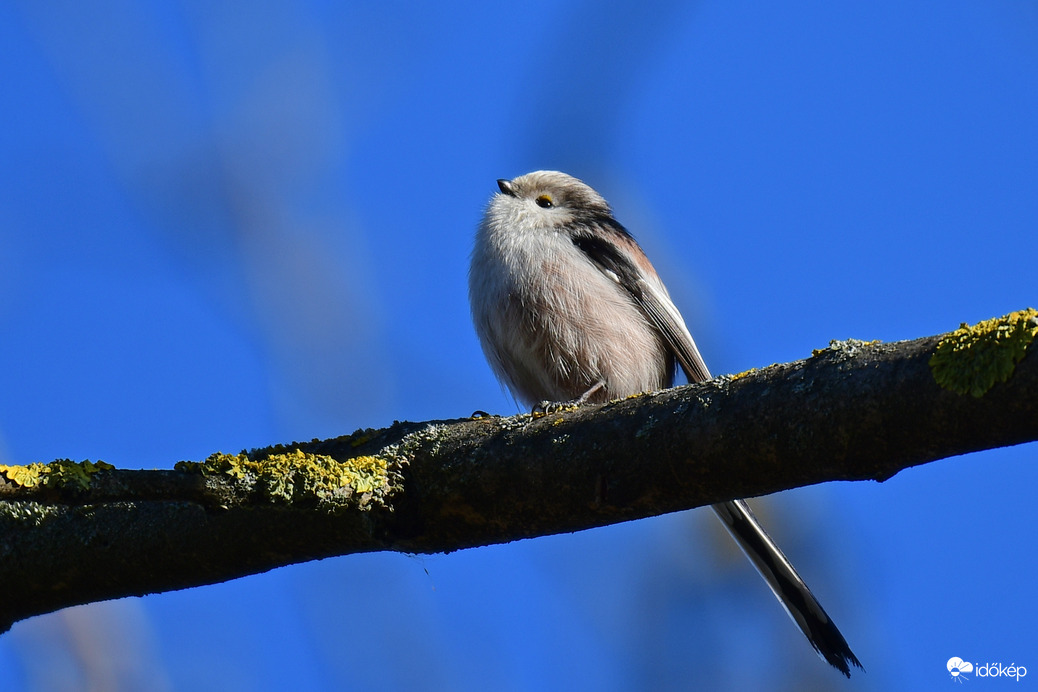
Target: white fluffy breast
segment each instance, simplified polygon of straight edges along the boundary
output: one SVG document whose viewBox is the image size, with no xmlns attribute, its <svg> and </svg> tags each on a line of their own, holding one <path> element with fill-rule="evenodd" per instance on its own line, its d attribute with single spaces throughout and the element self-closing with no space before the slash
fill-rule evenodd
<svg viewBox="0 0 1038 692">
<path fill-rule="evenodd" d="M 565 209 L 541 209 L 527 200 L 496 194 L 477 233 L 469 280 L 473 317 L 483 350 L 496 375 L 507 385 L 517 399 L 528 405 L 544 400 L 563 401 L 577 398 L 600 380 L 607 386 L 592 399 L 602 401 L 669 385 L 670 376 L 667 353 L 661 339 L 623 288 L 594 265 L 560 228 L 570 221 Z"/>
</svg>

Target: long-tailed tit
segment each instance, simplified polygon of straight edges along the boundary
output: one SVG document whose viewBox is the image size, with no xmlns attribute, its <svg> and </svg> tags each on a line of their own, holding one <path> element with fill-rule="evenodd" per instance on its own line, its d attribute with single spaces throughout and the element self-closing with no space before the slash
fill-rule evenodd
<svg viewBox="0 0 1038 692">
<path fill-rule="evenodd" d="M 649 260 L 627 230 L 615 219 L 607 202 L 586 183 L 560 172 L 538 171 L 510 180 L 497 180 L 501 192 L 493 196 L 478 230 L 469 275 L 470 302 L 476 330 L 492 369 L 518 400 L 530 406 L 545 402 L 600 402 L 672 386 L 678 364 L 691 383 L 709 379 L 710 374 L 682 318 Z M 742 500 L 714 504 L 714 510 L 817 652 L 828 662 L 849 677 L 849 665 L 862 666 L 815 597 Z"/>
</svg>

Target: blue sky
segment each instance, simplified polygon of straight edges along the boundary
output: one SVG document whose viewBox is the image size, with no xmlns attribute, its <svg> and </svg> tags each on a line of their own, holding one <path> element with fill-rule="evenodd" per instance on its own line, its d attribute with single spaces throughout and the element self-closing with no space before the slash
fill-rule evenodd
<svg viewBox="0 0 1038 692">
<path fill-rule="evenodd" d="M 517 410 L 484 363 L 467 315 L 466 272 L 474 228 L 498 178 L 550 167 L 581 177 L 600 191 L 653 259 L 714 373 L 803 358 L 835 338 L 898 340 L 933 334 L 1037 303 L 1033 266 L 1038 247 L 1038 7 L 1020 2 L 725 3 L 532 2 L 502 5 L 297 2 L 102 2 L 53 5 L 13 1 L 0 6 L 0 463 L 97 458 L 125 467 L 170 468 L 177 460 L 412 421 Z M 1038 667 L 1033 497 L 1038 474 L 1034 444 L 951 459 L 904 472 L 886 483 L 828 484 L 766 498 L 759 513 L 843 631 L 869 672 L 845 683 L 816 657 L 706 510 L 443 556 L 363 555 L 298 565 L 212 587 L 88 606 L 20 623 L 0 639 L 0 690 L 85 688 L 145 690 L 494 689 L 937 689 L 948 684 L 948 658 Z"/>
</svg>

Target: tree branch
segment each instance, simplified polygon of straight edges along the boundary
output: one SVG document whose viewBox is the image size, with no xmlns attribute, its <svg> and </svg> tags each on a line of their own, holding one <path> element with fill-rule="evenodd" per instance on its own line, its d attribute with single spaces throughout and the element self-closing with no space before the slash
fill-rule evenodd
<svg viewBox="0 0 1038 692">
<path fill-rule="evenodd" d="M 1014 366 L 991 375 L 985 349 L 963 349 L 967 359 L 954 361 L 952 374 L 986 384 L 962 395 L 938 386 L 929 363 L 941 336 L 896 343 L 835 342 L 808 359 L 619 401 L 539 416 L 491 417 L 403 424 L 335 439 L 256 450 L 245 456 L 215 455 L 202 464 L 180 463 L 174 471 L 115 470 L 102 464 L 55 462 L 47 466 L 0 467 L 0 581 L 5 587 L 0 612 L 0 633 L 17 620 L 77 604 L 214 583 L 316 558 L 370 551 L 439 552 L 584 529 L 832 480 L 885 480 L 903 469 L 945 457 L 1038 439 L 1038 357 L 1025 354 L 1038 326 L 1033 313 L 1014 313 L 1031 332 L 1015 345 Z M 944 344 L 962 342 L 961 331 L 944 336 Z"/>
</svg>

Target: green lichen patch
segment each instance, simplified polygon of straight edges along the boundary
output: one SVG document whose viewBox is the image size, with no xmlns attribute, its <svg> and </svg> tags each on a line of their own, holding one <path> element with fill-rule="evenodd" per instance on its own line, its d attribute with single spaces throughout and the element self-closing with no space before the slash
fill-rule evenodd
<svg viewBox="0 0 1038 692">
<path fill-rule="evenodd" d="M 945 336 L 938 345 L 929 362 L 935 380 L 941 387 L 958 393 L 981 397 L 996 383 L 1008 381 L 1016 365 L 1025 355 L 1029 346 L 1038 334 L 1038 312 L 1032 307 L 997 318 L 989 319 L 972 326 L 963 323 L 960 328 Z"/>
<path fill-rule="evenodd" d="M 272 453 L 254 460 L 244 453 L 234 455 L 219 453 L 213 454 L 203 462 L 180 461 L 175 467 L 179 471 L 231 478 L 242 484 L 247 490 L 265 495 L 272 503 L 285 504 L 312 501 L 329 508 L 344 507 L 370 508 L 374 504 L 384 504 L 389 495 L 399 489 L 399 475 L 391 471 L 386 460 L 375 456 L 360 456 L 341 461 L 329 456 L 306 453 L 297 449 L 279 453 Z"/>
<path fill-rule="evenodd" d="M 92 475 L 100 471 L 114 470 L 114 466 L 102 461 L 92 462 L 88 460 L 74 462 L 69 459 L 60 459 L 49 463 L 34 462 L 27 465 L 0 465 L 0 472 L 9 482 L 21 487 L 40 487 L 85 490 L 90 487 Z"/>
<path fill-rule="evenodd" d="M 370 428 L 366 429 L 359 429 L 347 437 L 351 446 L 355 448 L 367 443 L 378 432 Z"/>
</svg>

